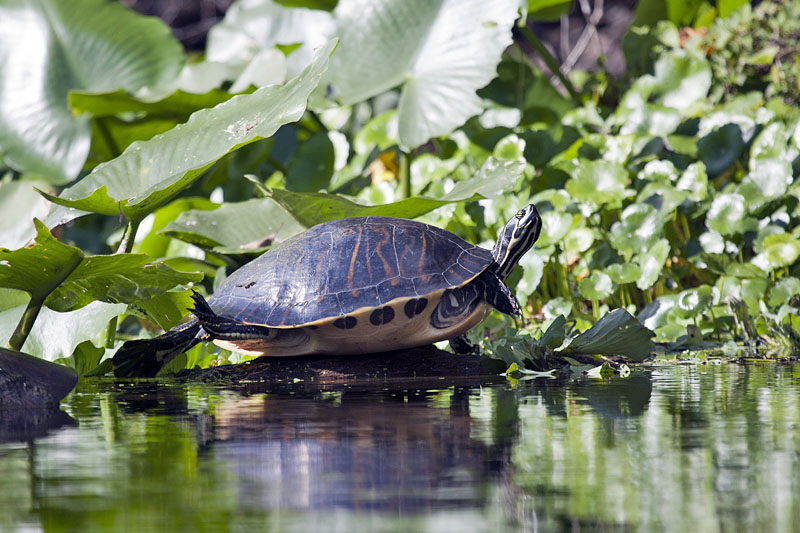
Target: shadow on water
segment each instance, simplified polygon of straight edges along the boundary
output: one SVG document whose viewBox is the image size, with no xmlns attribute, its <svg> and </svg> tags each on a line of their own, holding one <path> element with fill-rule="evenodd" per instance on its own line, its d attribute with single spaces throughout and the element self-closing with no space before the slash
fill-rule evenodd
<svg viewBox="0 0 800 533">
<path fill-rule="evenodd" d="M 0 467 L 10 481 L 0 486 L 0 530 L 42 528 L 54 531 L 120 529 L 135 531 L 250 529 L 388 531 L 618 530 L 669 531 L 736 529 L 744 523 L 757 530 L 788 531 L 798 517 L 798 449 L 798 379 L 793 368 L 746 368 L 731 366 L 712 368 L 657 367 L 636 372 L 628 378 L 483 382 L 470 380 L 362 380 L 313 388 L 307 383 L 245 384 L 230 388 L 164 381 L 120 382 L 101 380 L 83 382 L 63 404 L 67 414 L 79 422 L 25 442 L 0 444 Z"/>
</svg>

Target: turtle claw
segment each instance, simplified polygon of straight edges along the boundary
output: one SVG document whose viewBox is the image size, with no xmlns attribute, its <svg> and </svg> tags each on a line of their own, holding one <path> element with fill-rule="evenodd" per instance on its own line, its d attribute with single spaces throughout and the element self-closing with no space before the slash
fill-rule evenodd
<svg viewBox="0 0 800 533">
<path fill-rule="evenodd" d="M 480 354 L 480 350 L 479 346 L 468 339 L 466 335 L 460 335 L 449 340 L 450 346 L 456 354 L 463 355 L 471 355 L 475 356 Z"/>
</svg>

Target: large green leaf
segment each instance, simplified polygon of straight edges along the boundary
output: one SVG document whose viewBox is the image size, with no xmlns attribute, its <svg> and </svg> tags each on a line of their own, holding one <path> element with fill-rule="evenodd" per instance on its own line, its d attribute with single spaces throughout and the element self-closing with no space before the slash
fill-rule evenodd
<svg viewBox="0 0 800 533">
<path fill-rule="evenodd" d="M 137 303 L 145 301 L 176 286 L 202 280 L 202 275 L 175 271 L 162 263 L 152 263 L 148 256 L 140 254 L 121 254 L 106 256 L 85 256 L 80 249 L 63 244 L 53 237 L 40 221 L 36 220 L 37 236 L 33 246 L 12 250 L 0 249 L 0 287 L 28 292 L 34 301 L 45 299 L 45 305 L 57 311 L 64 312 L 77 309 L 96 301 L 111 303 Z"/>
<path fill-rule="evenodd" d="M 78 309 L 94 301 L 113 303 L 137 304 L 148 301 L 174 287 L 202 280 L 203 274 L 179 272 L 160 262 L 152 262 L 148 256 L 141 254 L 119 254 L 115 255 L 85 257 L 78 266 L 46 300 L 45 305 L 54 310 L 63 312 Z"/>
<path fill-rule="evenodd" d="M 301 75 L 280 86 L 264 87 L 251 94 L 237 96 L 211 109 L 204 109 L 194 113 L 187 122 L 147 141 L 133 143 L 117 158 L 99 166 L 89 175 L 51 200 L 63 206 L 54 210 L 47 222 L 50 227 L 80 216 L 80 210 L 116 216 L 121 212 L 132 219 L 140 219 L 168 201 L 193 182 L 207 169 L 226 154 L 242 146 L 273 135 L 281 125 L 298 120 L 305 110 L 308 96 L 317 85 L 328 64 L 328 59 L 337 43 L 333 41 L 318 51 L 316 59 Z"/>
<path fill-rule="evenodd" d="M 566 182 L 566 190 L 577 200 L 595 205 L 600 205 L 619 202 L 632 193 L 626 189 L 629 182 L 628 172 L 622 165 L 610 161 L 602 160 L 589 161 L 581 159 L 573 177 Z"/>
<path fill-rule="evenodd" d="M 649 356 L 652 351 L 651 339 L 654 335 L 652 331 L 644 326 L 624 309 L 615 309 L 602 317 L 587 331 L 576 336 L 561 353 L 567 354 L 572 353 L 612 355 L 623 355 L 636 361 L 640 361 Z"/>
<path fill-rule="evenodd" d="M 20 171 L 37 175 L 55 183 L 64 183 L 76 177 L 84 164 L 90 145 L 89 118 L 74 116 L 67 107 L 67 93 L 74 88 L 102 92 L 120 89 L 135 91 L 144 86 L 158 86 L 171 82 L 185 60 L 181 46 L 171 35 L 168 27 L 159 20 L 138 15 L 118 3 L 104 0 L 6 0 L 0 4 L 0 70 L 4 79 L 0 86 L 0 154 L 8 165 Z"/>
<path fill-rule="evenodd" d="M 95 302 L 75 311 L 63 313 L 44 308 L 41 311 L 22 348 L 25 352 L 50 361 L 71 356 L 77 346 L 83 342 L 103 335 L 107 328 L 109 321 L 125 312 L 125 305 Z M 25 306 L 0 312 L 0 343 L 6 344 L 9 339 L 16 324 L 25 311 Z"/>
<path fill-rule="evenodd" d="M 69 106 L 76 115 L 89 114 L 95 117 L 113 116 L 123 113 L 146 113 L 150 115 L 165 115 L 173 117 L 187 117 L 198 110 L 213 107 L 232 98 L 235 95 L 220 89 L 215 89 L 202 94 L 190 93 L 179 90 L 163 98 L 153 101 L 145 100 L 134 96 L 123 90 L 99 93 L 82 91 L 70 91 L 68 100 Z"/>
<path fill-rule="evenodd" d="M 9 175 L 0 182 L 0 233 L 0 247 L 15 248 L 23 245 L 36 235 L 32 222 L 32 218 L 44 218 L 49 210 L 49 203 L 36 192 L 35 187 L 42 188 L 49 187 L 45 181 L 11 180 Z"/>
<path fill-rule="evenodd" d="M 183 240 L 204 248 L 209 248 L 221 253 L 233 253 L 252 252 L 264 249 L 274 242 L 284 240 L 304 229 L 271 198 L 263 198 L 234 203 L 227 203 L 212 211 L 193 210 L 182 213 L 177 219 L 166 226 L 162 232 L 165 235 Z"/>
<path fill-rule="evenodd" d="M 514 161 L 501 161 L 490 158 L 472 178 L 458 182 L 450 192 L 439 199 L 423 197 L 415 197 L 388 204 L 372 206 L 361 205 L 338 195 L 319 193 L 297 193 L 280 189 L 274 189 L 271 194 L 272 198 L 285 209 L 303 226 L 308 227 L 321 223 L 346 217 L 367 216 L 391 216 L 405 218 L 415 218 L 449 203 L 487 198 L 496 198 L 512 188 L 524 169 L 524 164 Z"/>
<path fill-rule="evenodd" d="M 414 148 L 437 136 L 448 133 L 481 111 L 481 101 L 475 92 L 496 76 L 496 68 L 503 50 L 511 44 L 511 27 L 517 16 L 519 2 L 511 0 L 444 0 L 433 2 L 426 0 L 346 0 L 339 3 L 335 11 L 338 34 L 341 40 L 341 48 L 333 59 L 330 78 L 340 99 L 345 103 L 356 103 L 398 86 L 402 86 L 398 110 L 400 144 L 407 149 Z"/>
</svg>

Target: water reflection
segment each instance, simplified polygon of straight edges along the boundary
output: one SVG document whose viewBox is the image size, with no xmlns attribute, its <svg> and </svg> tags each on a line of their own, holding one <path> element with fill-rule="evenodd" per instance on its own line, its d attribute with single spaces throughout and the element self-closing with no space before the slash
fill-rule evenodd
<svg viewBox="0 0 800 533">
<path fill-rule="evenodd" d="M 65 403 L 65 411 L 79 423 L 24 442 L 0 444 L 0 468 L 6 481 L 0 485 L 0 531 L 24 529 L 161 531 L 192 530 L 504 531 L 623 530 L 651 531 L 792 530 L 800 520 L 800 423 L 799 368 L 778 366 L 748 367 L 724 365 L 717 367 L 657 367 L 641 371 L 628 378 L 483 384 L 429 383 L 346 385 L 315 391 L 300 384 L 269 390 L 255 384 L 238 390 L 155 382 L 134 385 L 110 381 L 86 381 Z"/>
</svg>

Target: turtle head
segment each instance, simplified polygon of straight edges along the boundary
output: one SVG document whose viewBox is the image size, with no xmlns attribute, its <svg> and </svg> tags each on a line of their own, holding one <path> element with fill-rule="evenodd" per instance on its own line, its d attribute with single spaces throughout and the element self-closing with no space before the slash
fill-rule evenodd
<svg viewBox="0 0 800 533">
<path fill-rule="evenodd" d="M 504 280 L 508 277 L 521 258 L 532 246 L 539 236 L 542 224 L 538 211 L 532 203 L 518 211 L 504 227 L 492 252 L 496 266 L 496 272 L 499 277 Z"/>
</svg>

